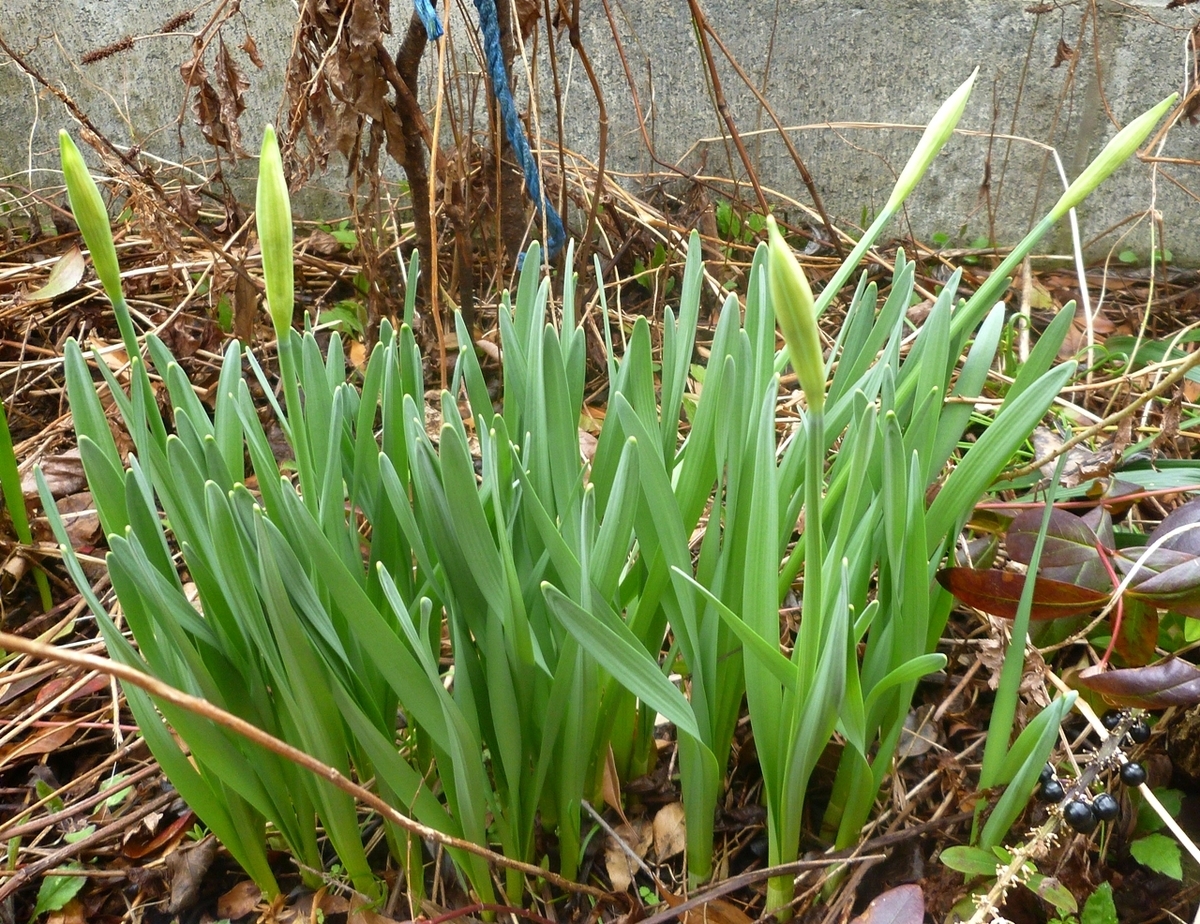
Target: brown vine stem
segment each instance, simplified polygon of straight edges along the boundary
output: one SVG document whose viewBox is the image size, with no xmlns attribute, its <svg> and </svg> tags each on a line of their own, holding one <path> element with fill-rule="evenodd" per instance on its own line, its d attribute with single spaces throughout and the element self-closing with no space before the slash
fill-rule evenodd
<svg viewBox="0 0 1200 924">
<path fill-rule="evenodd" d="M 111 676 L 139 687 L 152 696 L 212 721 L 289 760 L 320 777 L 380 814 L 384 818 L 411 833 L 444 846 L 479 856 L 492 863 L 542 879 L 563 890 L 586 894 L 601 900 L 610 899 L 609 893 L 585 884 L 573 882 L 544 868 L 505 856 L 475 843 L 446 834 L 406 816 L 371 791 L 357 784 L 335 769 L 242 719 L 205 700 L 183 692 L 145 673 L 106 658 L 60 648 L 0 631 L 0 650 L 25 654 L 33 657 L 81 667 Z"/>
<path fill-rule="evenodd" d="M 763 93 L 756 86 L 727 47 L 719 35 L 706 19 L 697 19 L 698 28 L 710 36 L 739 77 L 754 96 L 775 126 L 781 140 L 789 153 L 821 219 L 827 235 L 838 256 L 842 258 L 846 256 L 841 240 L 826 210 L 821 196 L 811 175 L 781 120 Z"/>
<path fill-rule="evenodd" d="M 726 99 L 709 41 L 710 28 L 697 0 L 688 0 L 693 19 L 697 27 L 698 38 L 712 86 L 714 97 L 718 111 L 728 130 L 755 192 L 762 214 L 766 215 L 770 209 L 753 165 Z"/>
<path fill-rule="evenodd" d="M 610 0 L 602 0 L 602 2 L 613 39 L 613 46 L 622 65 L 640 135 L 647 153 L 653 162 L 667 172 L 678 176 L 686 180 L 695 181 L 695 176 L 676 165 L 665 161 L 659 156 L 647 129 L 645 112 L 641 104 L 636 81 L 618 29 L 617 22 L 612 10 Z"/>
<path fill-rule="evenodd" d="M 150 172 L 137 164 L 136 157 L 130 152 L 122 151 L 96 126 L 78 103 L 61 88 L 51 83 L 18 52 L 8 44 L 0 32 L 0 50 L 9 56 L 20 70 L 57 98 L 90 137 L 85 138 L 101 152 L 124 166 L 130 173 L 124 180 L 132 183 L 134 178 L 147 189 L 160 208 L 196 236 L 212 254 L 226 264 L 235 275 L 245 283 L 254 287 L 256 292 L 261 291 L 261 285 L 250 276 L 243 263 L 233 256 L 230 248 L 215 241 L 197 224 L 187 220 L 171 202 L 170 197 Z"/>
<path fill-rule="evenodd" d="M 1165 394 L 1190 371 L 1200 365 L 1200 351 L 1192 354 L 1157 385 L 1139 396 L 1127 405 L 1067 440 L 1052 452 L 1021 467 L 1000 475 L 998 480 L 1012 480 L 1034 472 L 1086 440 L 1100 433 L 1134 413 L 1147 403 Z"/>
<path fill-rule="evenodd" d="M 604 191 L 609 122 L 603 91 L 590 58 L 582 42 L 580 26 L 580 0 L 572 0 L 568 38 L 584 69 L 598 105 L 598 152 L 595 187 L 592 193 L 584 232 L 576 264 L 583 270 L 587 270 L 593 234 L 596 226 L 598 210 Z M 566 177 L 563 171 L 563 186 L 566 187 Z M 579 319 L 579 311 L 575 310 L 575 320 Z M 596 282 L 602 286 L 602 279 Z"/>
</svg>

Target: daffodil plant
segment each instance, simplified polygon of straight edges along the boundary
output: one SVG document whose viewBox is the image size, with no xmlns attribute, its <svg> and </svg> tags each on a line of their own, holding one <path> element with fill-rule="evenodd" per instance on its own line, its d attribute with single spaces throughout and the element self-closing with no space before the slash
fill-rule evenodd
<svg viewBox="0 0 1200 924">
<path fill-rule="evenodd" d="M 585 390 L 583 329 L 546 323 L 550 290 L 537 259 L 526 259 L 515 296 L 499 307 L 504 381 L 499 412 L 474 354 L 466 348 L 429 428 L 421 359 L 409 324 L 385 326 L 361 377 L 349 377 L 336 334 L 323 355 L 313 336 L 293 330 L 292 221 L 278 144 L 269 127 L 263 141 L 256 217 L 284 405 L 256 357 L 231 342 L 208 407 L 162 340 L 138 336 L 123 296 L 107 212 L 75 146 L 62 134 L 62 157 L 72 204 L 129 354 L 128 388 L 71 340 L 65 348 L 66 379 L 82 459 L 109 546 L 107 561 L 129 639 L 90 589 L 42 482 L 43 504 L 113 657 L 226 708 L 360 780 L 427 825 L 540 862 L 538 829 L 557 834 L 557 866 L 574 876 L 583 854 L 582 802 L 648 769 L 656 714 L 674 723 L 687 822 L 687 866 L 693 883 L 712 875 L 713 824 L 744 696 L 761 765 L 772 864 L 796 858 L 810 773 L 836 733 L 842 760 L 819 832 L 843 847 L 857 838 L 889 769 L 918 680 L 945 663 L 935 650 L 952 602 L 931 578 L 979 497 L 1041 419 L 1074 367 L 1051 365 L 1074 311 L 1066 305 L 968 450 L 960 446 L 1002 337 L 1006 276 L 1045 231 L 1138 145 L 1170 101 L 1130 125 L 970 300 L 956 302 L 959 273 L 950 278 L 909 348 L 902 351 L 915 268 L 900 252 L 887 299 L 863 276 L 829 351 L 816 321 L 954 131 L 974 77 L 939 109 L 879 218 L 828 287 L 816 298 L 776 223 L 755 255 L 744 304 L 731 294 L 720 311 L 702 380 L 691 375 L 703 275 L 698 237 L 692 235 L 677 313 L 665 311 L 657 376 L 649 321 L 637 319 L 621 359 L 609 348 L 607 416 L 591 462 L 581 459 L 578 428 Z M 267 830 L 284 840 L 306 870 L 322 869 L 319 824 L 356 890 L 380 895 L 355 805 L 339 790 L 222 728 L 127 688 L 126 697 L 152 750 L 184 798 L 270 896 L 279 890 L 264 847 Z M 452 855 L 479 901 L 521 900 L 521 877 L 497 881 L 477 856 Z M 384 834 L 416 898 L 423 887 L 424 844 L 388 827 Z M 280 465 L 244 376 L 255 375 L 283 429 L 294 464 Z M 1041 759 L 1044 727 L 995 772 L 1004 783 Z M 800 426 L 780 421 L 781 372 L 792 364 Z M 121 456 L 98 393 L 105 387 L 135 450 Z M 799 577 L 800 628 L 781 637 L 780 612 Z M 768 909 L 785 915 L 792 881 L 769 883 Z M 573 304 L 575 279 L 566 277 L 562 300 Z"/>
</svg>

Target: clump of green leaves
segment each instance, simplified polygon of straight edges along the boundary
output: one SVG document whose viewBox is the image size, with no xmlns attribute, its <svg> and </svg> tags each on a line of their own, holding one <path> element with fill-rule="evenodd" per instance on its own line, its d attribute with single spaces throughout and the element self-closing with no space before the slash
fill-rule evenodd
<svg viewBox="0 0 1200 924">
<path fill-rule="evenodd" d="M 990 425 L 945 477 L 1002 336 L 1005 277 L 1050 225 L 1045 222 L 967 302 L 955 303 L 959 275 L 949 280 L 907 353 L 901 350 L 915 269 L 902 253 L 884 305 L 864 276 L 827 361 L 814 324 L 949 137 L 970 93 L 970 80 L 937 113 L 884 209 L 821 296 L 779 280 L 780 242 L 755 253 L 744 308 L 733 295 L 723 304 L 699 394 L 686 394 L 700 307 L 701 247 L 692 235 L 676 313 L 666 308 L 657 365 L 648 320 L 637 318 L 620 361 L 609 346 L 607 416 L 590 466 L 582 461 L 577 430 L 585 389 L 583 329 L 546 323 L 549 281 L 539 281 L 537 247 L 499 313 L 504 362 L 502 411 L 496 410 L 474 353 L 465 350 L 428 426 L 421 358 L 409 326 L 384 325 L 361 379 L 349 382 L 339 336 L 325 350 L 293 329 L 292 220 L 274 132 L 263 139 L 257 214 L 268 306 L 277 335 L 281 402 L 258 361 L 234 342 L 227 349 L 210 411 L 162 340 L 135 336 L 99 196 L 68 136 L 61 143 L 72 203 L 116 314 L 131 363 L 128 391 L 96 363 L 135 449 L 120 457 L 83 352 L 73 340 L 65 348 L 66 377 L 82 458 L 109 545 L 108 568 L 136 649 L 90 590 L 42 484 L 43 497 L 75 580 L 95 613 L 112 656 L 247 719 L 344 773 L 371 780 L 391 803 L 431 827 L 535 861 L 538 825 L 557 834 L 559 867 L 574 876 L 582 854 L 581 801 L 599 796 L 606 762 L 624 780 L 648 769 L 656 712 L 676 725 L 692 881 L 712 875 L 713 819 L 744 694 L 763 771 L 772 863 L 796 857 L 807 779 L 836 728 L 847 742 L 821 832 L 842 847 L 857 837 L 889 768 L 918 679 L 945 662 L 934 650 L 952 602 L 930 579 L 975 503 L 1071 376 L 1072 366 L 1051 367 L 1057 343 L 1031 356 Z M 152 750 L 180 792 L 269 896 L 278 890 L 263 847 L 268 825 L 307 868 L 321 869 L 318 821 L 354 888 L 378 896 L 355 805 L 343 792 L 217 726 L 128 688 L 125 694 Z M 776 430 L 780 375 L 790 355 L 799 364 L 808 412 L 780 446 Z M 243 375 L 258 378 L 294 460 L 277 460 Z M 387 842 L 419 894 L 424 845 L 389 826 Z M 800 631 L 781 652 L 778 609 L 804 569 Z M 479 857 L 451 853 L 481 902 L 494 901 L 497 885 Z M 687 696 L 664 673 L 680 656 L 688 671 Z M 791 882 L 770 883 L 770 909 L 786 907 Z M 779 318 L 795 319 L 785 353 L 775 349 Z M 170 406 L 165 417 L 147 371 L 154 366 Z M 503 888 L 517 902 L 524 882 L 510 874 Z M 180 559 L 195 588 L 199 613 L 180 577 Z M 689 543 L 704 515 L 707 523 L 695 558 Z M 562 301 L 573 304 L 575 277 L 566 277 Z M 173 725 L 191 753 L 187 758 L 161 719 Z M 926 489 L 943 480 L 928 509 Z M 680 441 L 685 406 L 692 426 Z"/>
<path fill-rule="evenodd" d="M 738 245 L 752 245 L 766 228 L 766 216 L 756 211 L 747 211 L 744 215 L 729 199 L 719 199 L 714 209 L 714 214 L 718 236 L 723 240 Z M 731 247 L 725 247 L 725 253 L 727 257 L 731 256 Z"/>
<path fill-rule="evenodd" d="M 1013 862 L 1013 854 L 1005 848 L 997 846 L 987 850 L 970 846 L 953 846 L 941 851 L 940 860 L 947 867 L 964 874 L 971 885 L 971 894 L 958 903 L 952 911 L 963 920 L 969 919 L 976 909 L 976 901 L 979 896 L 985 895 L 994 883 L 998 866 L 1004 866 Z M 1021 884 L 1050 905 L 1062 921 L 1070 920 L 1078 913 L 1079 907 L 1074 895 L 1058 880 L 1040 873 L 1033 862 L 1026 861 L 1022 869 Z"/>
<path fill-rule="evenodd" d="M 65 366 L 81 453 L 110 547 L 107 562 L 136 650 L 93 595 L 52 513 L 72 573 L 97 615 L 112 656 L 251 721 L 345 773 L 371 780 L 394 805 L 433 828 L 534 861 L 536 824 L 557 834 L 561 869 L 573 876 L 582 853 L 580 802 L 598 799 L 606 759 L 625 779 L 644 772 L 653 747 L 651 714 L 595 664 L 555 614 L 564 607 L 596 624 L 635 611 L 644 572 L 628 573 L 639 487 L 637 447 L 623 440 L 586 474 L 576 429 L 584 395 L 584 331 L 544 324 L 550 287 L 538 281 L 537 255 L 526 263 L 514 305 L 505 298 L 501 320 L 505 357 L 504 410 L 497 414 L 473 354 L 461 356 L 453 391 L 441 395 L 441 424 L 427 430 L 422 361 L 409 326 L 384 327 L 360 381 L 349 383 L 339 336 L 321 353 L 313 337 L 292 330 L 291 220 L 277 144 L 268 129 L 260 169 L 258 221 L 269 310 L 277 334 L 282 403 L 255 357 L 230 343 L 210 411 L 164 344 L 151 334 L 139 345 L 118 284 L 109 292 L 122 330 L 130 332 L 130 389 L 100 369 L 136 451 L 120 458 L 82 350 L 72 340 L 65 348 Z M 156 756 L 185 799 L 270 896 L 278 890 L 263 847 L 268 826 L 309 869 L 322 868 L 317 819 L 354 888 L 372 896 L 380 891 L 365 853 L 356 807 L 340 791 L 219 727 L 128 689 L 127 698 Z M 286 436 L 290 465 L 275 458 L 243 374 L 257 377 Z M 419 894 L 424 846 L 389 828 L 388 843 Z M 682 390 L 696 324 L 691 316 L 664 360 Z M 476 856 L 454 856 L 482 902 L 497 899 L 490 871 Z M 658 590 L 646 596 L 643 654 L 658 650 L 664 630 Z M 68 174 L 73 202 L 87 202 L 94 185 L 85 172 Z M 650 379 L 624 384 L 643 410 L 654 405 Z M 81 223 L 93 252 L 104 252 L 107 223 Z M 152 364 L 164 383 L 170 412 L 160 415 L 147 370 Z M 683 282 L 698 306 L 700 266 L 697 249 Z M 678 443 L 679 415 L 652 441 L 663 448 Z M 180 578 L 177 554 L 195 586 L 199 615 Z M 187 743 L 190 761 L 162 723 L 160 713 Z M 453 397 L 462 390 L 470 407 L 470 429 Z M 633 338 L 650 355 L 645 320 Z M 506 890 L 517 901 L 524 883 L 514 876 Z M 443 665 L 443 643 L 453 652 L 452 674 Z M 78 155 L 64 134 L 64 161 Z"/>
<path fill-rule="evenodd" d="M 640 256 L 634 259 L 634 278 L 642 288 L 653 295 L 661 287 L 661 293 L 663 297 L 669 297 L 675 288 L 675 278 L 666 273 L 667 261 L 667 252 L 663 242 L 659 240 L 656 244 L 648 265 Z"/>
<path fill-rule="evenodd" d="M 1181 847 L 1177 839 L 1159 832 L 1167 825 L 1162 817 L 1135 791 L 1131 795 L 1137 810 L 1137 821 L 1134 834 L 1129 846 L 1131 855 L 1141 864 L 1156 872 L 1181 881 L 1183 877 L 1183 857 Z M 1183 793 L 1179 790 L 1162 788 L 1153 792 L 1169 815 L 1178 818 L 1182 807 Z"/>
<path fill-rule="evenodd" d="M 31 546 L 33 542 L 18 465 L 5 409 L 0 404 L 0 495 L 3 499 L 17 540 L 27 546 Z M 34 575 L 43 609 L 49 611 L 53 605 L 48 579 L 43 571 L 35 564 Z"/>
</svg>

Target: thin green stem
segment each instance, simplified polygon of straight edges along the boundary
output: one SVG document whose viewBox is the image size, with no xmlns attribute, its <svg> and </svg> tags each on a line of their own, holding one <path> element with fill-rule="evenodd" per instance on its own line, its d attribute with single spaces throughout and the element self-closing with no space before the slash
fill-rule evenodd
<svg viewBox="0 0 1200 924">
<path fill-rule="evenodd" d="M 817 674 L 819 654 L 826 635 L 823 606 L 823 570 L 826 551 L 821 520 L 824 497 L 824 411 L 810 409 L 806 417 L 807 436 L 805 486 L 805 561 L 801 624 L 793 651 L 793 660 L 799 666 L 799 680 L 796 693 L 784 695 L 793 704 L 788 752 L 794 751 L 796 738 L 800 731 L 797 724 L 804 709 L 806 691 L 811 691 Z M 772 862 L 789 862 L 795 859 L 799 849 L 797 820 L 800 816 L 808 780 L 807 775 L 792 781 L 790 772 L 785 771 L 781 776 L 785 790 L 780 793 L 780 817 L 775 821 L 781 830 L 790 832 L 778 846 L 778 855 Z M 768 881 L 766 909 L 782 919 L 790 918 L 790 905 L 793 895 L 793 880 L 789 877 L 775 877 Z M 804 760 L 804 755 L 791 753 L 784 761 Z"/>
<path fill-rule="evenodd" d="M 814 314 L 818 319 L 825 312 L 837 294 L 846 283 L 852 273 L 856 271 L 865 255 L 894 216 L 896 209 L 879 214 L 859 240 L 847 258 L 839 267 L 830 281 L 816 298 L 814 305 Z M 780 373 L 789 360 L 788 350 L 784 349 L 776 355 L 774 369 L 776 373 Z"/>
<path fill-rule="evenodd" d="M 278 340 L 278 353 L 280 372 L 286 399 L 285 411 L 295 453 L 300 482 L 301 495 L 306 507 L 316 515 L 320 486 L 314 483 L 315 474 L 304 414 L 303 403 L 300 396 L 299 369 L 297 350 L 300 335 L 289 327 Z"/>
<path fill-rule="evenodd" d="M 895 215 L 896 209 L 883 211 L 877 216 L 846 259 L 839 267 L 836 273 L 817 298 L 815 304 L 815 313 L 818 318 L 827 310 L 837 292 L 843 287 L 853 272 L 857 270 L 863 258 L 887 225 Z"/>
<path fill-rule="evenodd" d="M 1044 515 L 1029 565 L 1018 608 L 1012 627 L 1009 649 L 1006 654 L 993 706 L 980 774 L 979 789 L 984 790 L 994 785 L 1009 749 L 1025 659 L 1024 655 L 1031 613 L 1036 574 L 1044 546 L 1055 495 L 1066 459 L 1065 453 L 1059 460 L 1047 491 Z M 977 812 L 972 838 L 973 843 L 977 833 L 979 816 Z"/>
<path fill-rule="evenodd" d="M 33 541 L 23 495 L 15 452 L 4 408 L 0 404 L 0 486 L 18 541 L 24 545 L 31 546 Z M 44 572 L 34 564 L 34 579 L 37 584 L 43 609 L 48 612 L 54 605 L 48 581 Z"/>
<path fill-rule="evenodd" d="M 799 655 L 800 675 L 803 683 L 810 683 L 815 676 L 819 651 L 826 632 L 823 620 L 823 595 L 822 576 L 826 551 L 822 526 L 822 511 L 824 499 L 824 437 L 825 421 L 823 412 L 810 410 L 807 415 L 806 426 L 808 430 L 806 451 L 804 553 L 805 562 L 801 625 L 796 650 Z"/>
</svg>

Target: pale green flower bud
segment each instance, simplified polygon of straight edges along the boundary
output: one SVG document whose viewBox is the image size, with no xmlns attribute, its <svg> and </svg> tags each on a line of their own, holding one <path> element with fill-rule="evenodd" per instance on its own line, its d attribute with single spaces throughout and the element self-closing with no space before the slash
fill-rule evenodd
<svg viewBox="0 0 1200 924">
<path fill-rule="evenodd" d="M 769 258 L 768 263 L 768 286 L 773 307 L 793 365 L 810 409 L 820 412 L 825 402 L 825 371 L 815 310 L 815 300 L 802 267 L 782 235 L 773 216 L 767 216 Z"/>
<path fill-rule="evenodd" d="M 1150 134 L 1161 118 L 1176 101 L 1179 94 L 1173 93 L 1154 107 L 1132 121 L 1114 137 L 1063 194 L 1050 212 L 1056 221 L 1077 205 L 1101 183 L 1137 149 Z"/>
<path fill-rule="evenodd" d="M 265 129 L 260 157 L 256 204 L 256 220 L 261 249 L 268 308 L 277 337 L 282 339 L 291 328 L 294 306 L 293 228 L 289 195 L 284 175 L 281 154 L 273 127 L 269 125 Z"/>
<path fill-rule="evenodd" d="M 978 72 L 978 66 L 970 76 L 939 108 L 930 122 L 904 168 L 884 209 L 884 213 L 896 210 L 912 191 L 950 137 L 961 117 Z"/>
<path fill-rule="evenodd" d="M 108 213 L 98 188 L 87 167 L 79 150 L 68 133 L 62 129 L 59 134 L 60 158 L 72 211 L 91 255 L 94 268 L 111 302 L 115 304 L 123 300 L 118 262 Z"/>
</svg>

